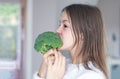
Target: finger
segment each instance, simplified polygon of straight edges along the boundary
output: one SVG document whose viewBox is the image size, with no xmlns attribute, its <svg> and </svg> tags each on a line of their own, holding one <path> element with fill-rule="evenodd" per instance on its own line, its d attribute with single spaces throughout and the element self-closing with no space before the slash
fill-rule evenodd
<svg viewBox="0 0 120 79">
<path fill-rule="evenodd" d="M 54 64 L 55 58 L 55 56 L 49 56 L 52 62 L 52 64 Z"/>
<path fill-rule="evenodd" d="M 63 56 L 62 61 L 63 66 L 65 67 L 66 63 L 66 58 L 67 57 Z"/>
<path fill-rule="evenodd" d="M 63 70 L 64 72 L 66 68 L 66 59 L 67 58 L 63 57 L 62 66 L 61 66 Z"/>
<path fill-rule="evenodd" d="M 52 65 L 52 61 L 50 57 L 46 58 L 48 59 L 48 67 L 51 67 Z"/>
<path fill-rule="evenodd" d="M 58 51 L 59 60 L 58 58 L 59 61 L 58 64 L 60 67 L 62 64 L 62 59 L 63 55 Z"/>
<path fill-rule="evenodd" d="M 51 55 L 54 54 L 53 49 L 50 50 L 42 56 L 45 58 L 46 58 Z"/>
<path fill-rule="evenodd" d="M 58 52 L 55 48 L 54 50 L 55 56 L 55 65 L 58 65 L 59 61 L 59 57 Z"/>
<path fill-rule="evenodd" d="M 66 60 L 65 56 L 60 53 L 61 57 L 60 66 L 61 69 L 65 70 L 66 66 L 65 68 L 66 64 Z"/>
<path fill-rule="evenodd" d="M 61 57 L 61 65 L 65 66 L 66 64 L 66 57 L 61 53 L 59 53 Z"/>
</svg>

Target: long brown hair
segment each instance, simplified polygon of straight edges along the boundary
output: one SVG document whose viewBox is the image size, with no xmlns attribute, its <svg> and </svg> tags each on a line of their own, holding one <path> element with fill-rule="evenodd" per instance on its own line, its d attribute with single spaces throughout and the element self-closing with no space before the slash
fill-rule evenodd
<svg viewBox="0 0 120 79">
<path fill-rule="evenodd" d="M 108 79 L 107 69 L 106 64 L 106 58 L 105 60 L 106 57 L 104 47 L 104 30 L 102 18 L 100 10 L 95 6 L 86 5 L 80 4 L 73 4 L 71 5 L 70 5 L 64 8 L 63 11 L 67 11 L 66 12 L 70 19 L 72 24 L 73 31 L 75 38 L 75 45 L 77 45 L 77 49 L 81 48 L 80 47 L 79 34 L 82 34 L 84 39 L 82 47 L 80 51 L 77 50 L 75 53 L 76 54 L 74 58 L 77 60 L 76 63 L 79 63 L 82 56 L 82 62 L 85 68 L 90 69 L 87 62 L 92 61 L 93 65 L 97 67 L 105 74 L 106 78 L 107 79 Z"/>
</svg>

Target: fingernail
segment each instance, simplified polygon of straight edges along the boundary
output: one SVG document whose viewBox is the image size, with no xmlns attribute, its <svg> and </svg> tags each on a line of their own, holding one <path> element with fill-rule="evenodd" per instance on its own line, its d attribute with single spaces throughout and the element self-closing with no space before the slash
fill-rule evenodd
<svg viewBox="0 0 120 79">
<path fill-rule="evenodd" d="M 58 48 L 55 49 L 58 51 Z"/>
</svg>

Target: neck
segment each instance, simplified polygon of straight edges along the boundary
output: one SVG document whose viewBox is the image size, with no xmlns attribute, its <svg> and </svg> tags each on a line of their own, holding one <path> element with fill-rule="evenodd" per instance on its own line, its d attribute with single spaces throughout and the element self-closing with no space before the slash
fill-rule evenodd
<svg viewBox="0 0 120 79">
<path fill-rule="evenodd" d="M 74 54 L 78 52 L 74 50 L 74 49 L 70 51 L 71 61 L 72 64 L 80 64 L 82 61 L 82 57 L 81 57 L 76 54 Z"/>
</svg>

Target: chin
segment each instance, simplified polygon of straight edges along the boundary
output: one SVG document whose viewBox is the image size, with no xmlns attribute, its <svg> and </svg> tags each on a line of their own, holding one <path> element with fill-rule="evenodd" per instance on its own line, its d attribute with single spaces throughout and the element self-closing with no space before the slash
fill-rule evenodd
<svg viewBox="0 0 120 79">
<path fill-rule="evenodd" d="M 57 49 L 59 50 L 63 50 L 61 46 L 60 48 Z"/>
<path fill-rule="evenodd" d="M 68 50 L 63 46 L 59 48 L 57 49 L 59 50 Z"/>
</svg>

